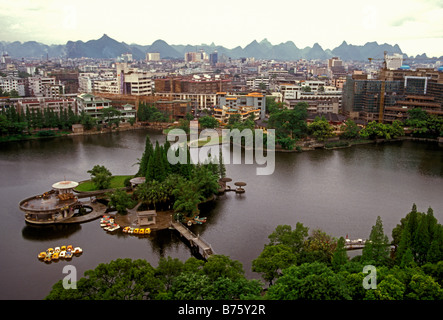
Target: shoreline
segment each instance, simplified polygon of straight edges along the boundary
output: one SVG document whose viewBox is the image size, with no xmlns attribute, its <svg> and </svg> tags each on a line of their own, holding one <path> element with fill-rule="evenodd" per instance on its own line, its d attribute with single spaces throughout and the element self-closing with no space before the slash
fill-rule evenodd
<svg viewBox="0 0 443 320">
<path fill-rule="evenodd" d="M 54 130 L 40 130 L 43 131 L 53 131 L 57 133 L 53 136 L 43 136 L 41 137 L 33 135 L 21 136 L 22 137 L 15 136 L 11 136 L 11 139 L 7 140 L 2 140 L 0 137 L 0 143 L 16 142 L 34 140 L 40 140 L 45 139 L 66 137 L 77 136 L 86 136 L 91 135 L 112 133 L 116 133 L 124 131 L 142 130 L 144 129 L 161 132 L 171 124 L 167 123 L 158 123 L 160 124 L 145 125 L 139 124 L 135 124 L 132 126 L 121 126 L 117 128 L 110 128 L 99 130 L 89 130 L 82 132 L 59 133 L 58 131 Z"/>
</svg>

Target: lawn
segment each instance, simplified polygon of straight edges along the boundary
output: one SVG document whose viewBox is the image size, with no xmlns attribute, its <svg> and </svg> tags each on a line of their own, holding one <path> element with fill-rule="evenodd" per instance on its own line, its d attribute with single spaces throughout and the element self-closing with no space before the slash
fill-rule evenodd
<svg viewBox="0 0 443 320">
<path fill-rule="evenodd" d="M 121 188 L 125 187 L 124 182 L 128 177 L 132 177 L 132 175 L 115 175 L 117 176 L 113 176 L 112 175 L 110 188 Z M 79 184 L 76 188 L 76 190 L 83 192 L 89 191 L 93 191 L 97 190 L 95 186 L 92 182 L 92 181 L 89 180 Z"/>
</svg>

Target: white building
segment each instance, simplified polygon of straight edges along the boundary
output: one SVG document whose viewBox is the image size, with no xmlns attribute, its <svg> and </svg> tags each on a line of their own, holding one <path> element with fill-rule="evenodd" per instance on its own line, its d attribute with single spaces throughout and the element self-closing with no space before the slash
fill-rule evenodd
<svg viewBox="0 0 443 320">
<path fill-rule="evenodd" d="M 43 77 L 37 76 L 39 77 L 29 77 L 28 79 L 28 83 L 30 94 L 30 95 L 35 96 L 43 96 L 45 90 L 45 86 L 51 85 L 55 85 L 56 83 L 56 78 L 54 77 Z"/>
<path fill-rule="evenodd" d="M 136 69 L 129 68 L 127 63 L 116 63 L 117 79 L 120 94 L 125 94 L 141 96 L 144 95 L 151 95 L 153 91 L 154 86 L 154 82 L 150 76 L 147 72 L 143 72 Z"/>
<path fill-rule="evenodd" d="M 146 61 L 160 61 L 160 53 L 152 53 L 148 52 L 147 54 L 146 52 Z"/>
<path fill-rule="evenodd" d="M 386 64 L 386 68 L 389 70 L 396 70 L 400 68 L 402 66 L 403 62 L 403 55 L 398 53 L 394 53 L 393 55 L 386 55 L 385 58 Z"/>
<path fill-rule="evenodd" d="M 10 92 L 14 90 L 17 91 L 19 96 L 25 96 L 25 90 L 26 84 L 25 79 L 17 77 L 9 76 L 5 77 L 0 77 L 0 89 L 4 92 Z"/>
</svg>

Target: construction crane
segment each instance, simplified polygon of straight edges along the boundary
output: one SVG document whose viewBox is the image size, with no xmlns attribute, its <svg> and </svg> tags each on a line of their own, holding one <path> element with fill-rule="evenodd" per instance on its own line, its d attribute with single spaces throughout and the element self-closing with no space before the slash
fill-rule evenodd
<svg viewBox="0 0 443 320">
<path fill-rule="evenodd" d="M 379 103 L 379 115 L 378 119 L 379 123 L 382 123 L 383 122 L 384 114 L 384 104 L 385 92 L 385 88 L 386 84 L 384 79 L 381 79 L 381 85 Z M 387 67 L 386 57 L 387 55 L 387 51 L 384 51 L 384 58 L 382 59 L 368 58 L 369 62 L 372 63 L 372 60 L 381 60 L 383 61 L 382 68 L 384 71 Z"/>
</svg>

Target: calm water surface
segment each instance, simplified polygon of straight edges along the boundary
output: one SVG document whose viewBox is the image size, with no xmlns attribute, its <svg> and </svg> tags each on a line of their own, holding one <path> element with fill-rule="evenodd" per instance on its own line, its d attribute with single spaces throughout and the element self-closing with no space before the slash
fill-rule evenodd
<svg viewBox="0 0 443 320">
<path fill-rule="evenodd" d="M 227 165 L 227 175 L 235 181 L 247 181 L 246 193 L 240 196 L 229 192 L 203 209 L 202 215 L 209 217 L 206 224 L 192 227 L 194 231 L 211 243 L 216 253 L 227 255 L 242 263 L 248 277 L 260 278 L 251 269 L 251 263 L 261 252 L 269 234 L 280 224 L 294 225 L 299 221 L 311 229 L 320 228 L 334 237 L 367 238 L 377 216 L 381 216 L 386 234 L 390 237 L 392 229 L 410 210 L 415 202 L 419 211 L 425 211 L 431 206 L 438 221 L 443 223 L 443 149 L 436 144 L 405 142 L 380 145 L 369 145 L 331 151 L 321 150 L 309 152 L 277 154 L 275 172 L 268 176 L 257 176 L 255 165 Z M 0 212 L 2 220 L 0 224 L 0 299 L 42 299 L 48 294 L 53 284 L 64 278 L 63 267 L 69 264 L 76 266 L 79 277 L 99 264 L 120 258 L 145 259 L 155 267 L 160 256 L 178 258 L 184 261 L 191 256 L 190 249 L 170 230 L 159 231 L 148 238 L 139 238 L 121 233 L 108 234 L 100 228 L 98 220 L 79 225 L 40 227 L 26 225 L 18 204 L 23 198 L 41 193 L 50 189 L 53 183 L 64 179 L 80 181 L 89 178 L 87 171 L 97 164 L 104 165 L 114 174 L 134 174 L 139 167 L 133 165 L 143 153 L 146 134 L 150 135 L 152 141 L 165 142 L 165 137 L 157 133 L 145 131 L 134 131 L 115 134 L 70 137 L 0 144 Z M 70 244 L 83 247 L 84 251 L 82 255 L 71 260 L 46 264 L 37 259 L 37 254 L 47 248 Z"/>
</svg>

